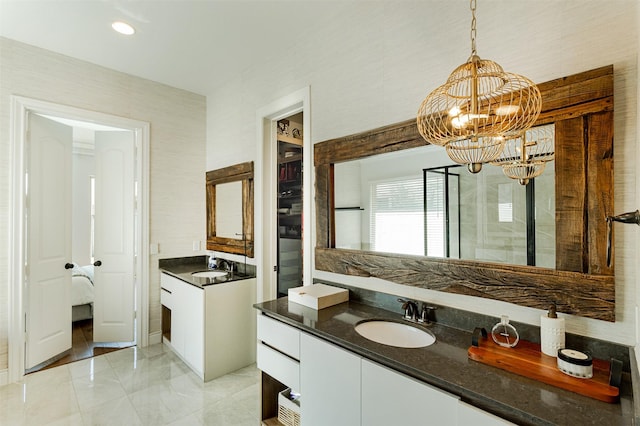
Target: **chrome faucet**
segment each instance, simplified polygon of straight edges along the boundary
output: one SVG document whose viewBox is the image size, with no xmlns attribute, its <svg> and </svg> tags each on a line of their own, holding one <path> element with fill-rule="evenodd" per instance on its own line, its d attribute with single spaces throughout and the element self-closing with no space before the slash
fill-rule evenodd
<svg viewBox="0 0 640 426">
<path fill-rule="evenodd" d="M 430 323 L 429 315 L 429 311 L 433 311 L 437 309 L 435 306 L 430 306 L 424 303 L 423 302 L 420 317 L 418 318 L 418 322 L 424 323 L 426 324 Z"/>
<path fill-rule="evenodd" d="M 404 310 L 404 314 L 403 318 L 409 320 L 414 321 L 418 321 L 418 307 L 416 302 L 408 300 L 401 299 L 397 299 L 402 305 L 402 309 Z"/>
<path fill-rule="evenodd" d="M 230 260 L 219 258 L 218 261 L 218 267 L 223 270 L 229 271 L 230 272 L 234 272 L 235 268 L 235 262 L 234 262 Z M 223 265 L 227 266 L 225 267 L 227 268 L 222 268 Z"/>
<path fill-rule="evenodd" d="M 422 303 L 421 309 L 419 313 L 418 307 L 418 303 L 414 301 L 401 299 L 399 297 L 398 302 L 402 303 L 402 308 L 404 312 L 403 318 L 409 321 L 428 324 L 430 323 L 429 316 L 429 311 L 438 309 L 434 306 L 430 306 L 424 303 Z"/>
</svg>

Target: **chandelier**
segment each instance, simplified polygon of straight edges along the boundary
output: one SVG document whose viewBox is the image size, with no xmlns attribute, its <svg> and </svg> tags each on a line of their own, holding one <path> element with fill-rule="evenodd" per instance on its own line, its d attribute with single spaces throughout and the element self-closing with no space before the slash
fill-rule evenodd
<svg viewBox="0 0 640 426">
<path fill-rule="evenodd" d="M 450 158 L 457 163 L 466 164 L 470 172 L 475 173 L 480 171 L 483 163 L 491 162 L 500 156 L 508 139 L 517 137 L 534 124 L 541 110 L 541 95 L 536 85 L 528 78 L 512 73 L 505 72 L 501 66 L 493 61 L 480 59 L 476 51 L 476 0 L 469 0 L 472 14 L 471 29 L 471 55 L 467 61 L 455 69 L 444 84 L 437 88 L 426 97 L 419 108 L 417 116 L 417 125 L 420 133 L 427 142 L 445 147 Z"/>
<path fill-rule="evenodd" d="M 555 159 L 555 126 L 551 124 L 532 128 L 527 130 L 517 137 L 506 141 L 504 149 L 500 156 L 491 162 L 491 164 L 502 167 L 504 174 L 511 179 L 517 179 L 521 185 L 526 185 L 530 179 L 537 177 L 544 171 L 546 163 Z"/>
</svg>

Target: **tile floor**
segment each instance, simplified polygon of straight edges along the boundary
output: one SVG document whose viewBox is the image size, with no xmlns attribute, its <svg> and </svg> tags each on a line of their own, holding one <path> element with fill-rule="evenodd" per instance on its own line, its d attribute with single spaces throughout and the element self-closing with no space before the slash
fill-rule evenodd
<svg viewBox="0 0 640 426">
<path fill-rule="evenodd" d="M 259 424 L 259 371 L 253 365 L 211 381 L 204 384 L 167 346 L 160 344 L 142 348 L 134 347 L 42 371 L 25 376 L 23 382 L 0 387 L 0 425 L 71 425 L 222 425 L 255 426 Z"/>
<path fill-rule="evenodd" d="M 93 340 L 93 319 L 79 320 L 72 323 L 72 347 L 70 352 L 61 358 L 49 364 L 43 364 L 34 368 L 33 372 L 56 367 L 83 359 L 108 353 L 118 350 L 122 348 L 131 346 L 131 343 L 118 342 L 114 343 L 95 343 Z"/>
</svg>

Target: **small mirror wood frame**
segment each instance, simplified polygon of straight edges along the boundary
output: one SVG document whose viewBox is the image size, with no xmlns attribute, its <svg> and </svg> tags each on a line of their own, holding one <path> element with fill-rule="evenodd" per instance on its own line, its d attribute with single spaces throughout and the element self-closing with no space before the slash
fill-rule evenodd
<svg viewBox="0 0 640 426">
<path fill-rule="evenodd" d="M 364 277 L 374 277 L 405 285 L 498 300 L 543 310 L 554 302 L 559 312 L 615 322 L 615 285 L 613 265 L 608 266 L 606 260 L 607 235 L 605 218 L 613 212 L 613 65 L 604 67 L 539 84 L 543 100 L 541 113 L 535 125 L 555 123 L 556 135 L 556 269 L 463 260 L 389 254 L 335 248 L 335 234 L 333 164 L 378 154 L 422 146 L 426 143 L 418 132 L 415 118 L 399 123 L 357 134 L 325 141 L 314 145 L 314 155 L 316 199 L 316 235 L 315 266 L 317 270 Z"/>
<path fill-rule="evenodd" d="M 207 231 L 207 250 L 212 250 L 243 255 L 253 258 L 254 252 L 254 162 L 246 162 L 224 168 L 206 172 Z M 242 198 L 243 236 L 239 235 L 237 239 L 220 237 L 216 236 L 216 185 L 236 181 L 242 181 Z"/>
</svg>

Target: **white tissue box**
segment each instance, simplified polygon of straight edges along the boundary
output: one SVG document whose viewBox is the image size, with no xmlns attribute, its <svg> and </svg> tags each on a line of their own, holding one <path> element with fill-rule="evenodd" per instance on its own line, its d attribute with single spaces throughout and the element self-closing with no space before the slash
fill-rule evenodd
<svg viewBox="0 0 640 426">
<path fill-rule="evenodd" d="M 314 285 L 291 288 L 288 291 L 288 297 L 290 302 L 296 303 L 318 310 L 341 303 L 349 300 L 349 294 L 348 290 L 323 284 L 312 284 Z"/>
</svg>

